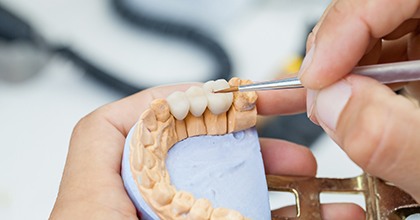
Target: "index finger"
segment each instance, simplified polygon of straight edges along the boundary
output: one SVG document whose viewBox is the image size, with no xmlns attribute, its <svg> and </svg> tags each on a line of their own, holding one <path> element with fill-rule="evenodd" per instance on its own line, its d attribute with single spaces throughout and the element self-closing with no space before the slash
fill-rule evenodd
<svg viewBox="0 0 420 220">
<path fill-rule="evenodd" d="M 258 114 L 263 115 L 284 115 L 300 113 L 306 110 L 306 89 L 287 89 L 285 90 L 281 90 L 261 91 L 257 92 L 258 96 L 257 102 L 257 106 Z"/>
</svg>

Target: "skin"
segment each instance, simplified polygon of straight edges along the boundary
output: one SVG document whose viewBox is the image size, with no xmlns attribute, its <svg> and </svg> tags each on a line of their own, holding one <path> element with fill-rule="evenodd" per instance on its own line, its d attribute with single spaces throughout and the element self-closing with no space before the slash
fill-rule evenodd
<svg viewBox="0 0 420 220">
<path fill-rule="evenodd" d="M 419 82 L 414 82 L 387 87 L 369 78 L 349 74 L 356 65 L 361 65 L 413 60 L 420 59 L 420 23 L 419 0 L 333 0 L 324 14 L 309 36 L 307 42 L 307 56 L 300 72 L 301 81 L 308 90 L 307 111 L 311 120 L 320 125 L 350 157 L 354 161 L 365 171 L 393 183 L 413 196 L 418 203 L 420 199 L 420 164 L 417 160 L 420 156 L 420 137 L 416 132 L 420 126 L 420 114 L 418 106 L 404 97 L 393 92 L 392 88 L 402 88 L 415 99 L 419 100 L 420 94 Z M 328 107 L 326 102 L 320 101 L 320 94 L 330 97 L 333 104 Z M 332 87 L 337 91 L 345 91 L 332 96 L 330 91 Z M 323 113 L 328 112 L 338 113 L 334 116 L 329 116 Z M 345 100 L 344 105 L 337 107 L 341 100 Z"/>
</svg>

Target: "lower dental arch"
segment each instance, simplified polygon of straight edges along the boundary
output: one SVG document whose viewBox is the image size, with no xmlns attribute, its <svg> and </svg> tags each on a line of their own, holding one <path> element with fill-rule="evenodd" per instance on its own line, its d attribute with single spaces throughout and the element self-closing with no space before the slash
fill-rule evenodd
<svg viewBox="0 0 420 220">
<path fill-rule="evenodd" d="M 250 81 L 237 78 L 232 78 L 229 83 L 223 80 L 211 81 L 204 84 L 202 88 L 194 86 L 185 92 L 176 92 L 164 99 L 157 99 L 151 102 L 150 107 L 141 116 L 130 144 L 130 168 L 137 186 L 143 198 L 154 211 L 157 216 L 162 219 L 210 219 L 214 220 L 221 219 L 247 219 L 237 211 L 224 208 L 213 208 L 209 200 L 202 198 L 196 199 L 191 193 L 177 190 L 170 182 L 170 177 L 165 164 L 167 153 L 174 144 L 186 138 L 201 135 L 221 135 L 253 127 L 256 123 L 256 102 L 257 96 L 255 92 L 218 94 L 213 93 L 213 91 L 230 87 L 252 83 Z"/>
</svg>

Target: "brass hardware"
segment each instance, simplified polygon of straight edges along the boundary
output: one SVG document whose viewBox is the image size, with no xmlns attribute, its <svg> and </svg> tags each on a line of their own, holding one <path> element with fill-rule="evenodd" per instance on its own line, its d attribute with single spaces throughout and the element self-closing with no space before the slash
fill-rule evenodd
<svg viewBox="0 0 420 220">
<path fill-rule="evenodd" d="M 366 203 L 366 219 L 371 220 L 400 220 L 404 219 L 410 215 L 416 213 L 420 213 L 420 205 L 408 194 L 396 187 L 380 179 L 365 173 L 361 175 L 353 178 L 340 179 L 307 177 L 289 177 L 283 176 L 267 175 L 267 181 L 269 190 L 273 191 L 290 192 L 294 194 L 296 198 L 296 207 L 297 217 L 284 217 L 276 215 L 276 210 L 272 210 L 272 220 L 309 220 L 321 220 L 321 206 L 319 197 L 321 192 L 346 193 L 360 193 L 364 195 Z"/>
</svg>

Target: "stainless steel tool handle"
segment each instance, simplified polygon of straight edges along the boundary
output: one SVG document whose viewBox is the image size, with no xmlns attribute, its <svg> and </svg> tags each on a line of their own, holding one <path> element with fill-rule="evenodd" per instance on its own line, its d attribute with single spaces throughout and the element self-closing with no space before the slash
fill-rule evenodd
<svg viewBox="0 0 420 220">
<path fill-rule="evenodd" d="M 400 82 L 406 82 L 420 80 L 420 60 L 415 61 L 411 61 L 383 64 L 364 66 L 354 68 L 353 72 L 351 73 L 367 76 L 377 80 L 382 83 L 386 84 Z"/>
<path fill-rule="evenodd" d="M 416 61 L 411 61 L 383 64 L 372 65 L 357 67 L 352 70 L 351 73 L 365 76 L 370 77 L 382 83 L 386 84 L 400 82 L 406 82 L 420 80 L 420 60 Z M 297 77 L 292 77 L 283 79 L 263 82 L 240 86 L 238 87 L 239 91 L 271 90 L 284 89 L 299 88 L 303 87 L 300 81 Z"/>
</svg>

